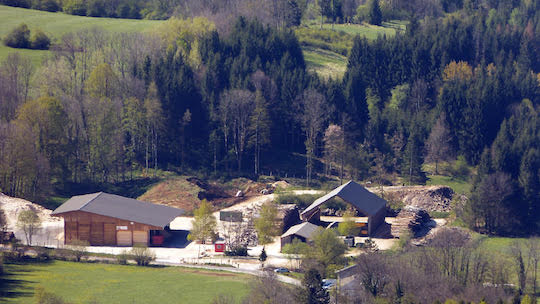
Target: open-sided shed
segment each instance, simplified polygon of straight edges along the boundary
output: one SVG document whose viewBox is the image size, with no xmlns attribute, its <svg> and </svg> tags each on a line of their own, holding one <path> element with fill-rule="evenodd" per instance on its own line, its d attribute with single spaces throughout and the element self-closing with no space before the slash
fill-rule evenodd
<svg viewBox="0 0 540 304">
<path fill-rule="evenodd" d="M 159 244 L 163 241 L 162 231 L 178 216 L 183 215 L 183 210 L 170 207 L 140 201 L 116 195 L 101 192 L 97 193 L 75 196 L 70 199 L 53 211 L 52 215 L 64 217 L 64 236 L 65 244 L 72 244 L 77 241 L 87 241 L 90 245 L 129 246 L 136 244 L 146 245 Z"/>
<path fill-rule="evenodd" d="M 369 191 L 362 186 L 353 181 L 349 181 L 323 196 L 318 199 L 302 212 L 301 215 L 302 220 L 316 223 L 320 223 L 320 206 L 335 197 L 338 197 L 350 204 L 359 211 L 368 217 L 368 235 L 372 236 L 379 226 L 384 223 L 386 212 L 386 200 L 385 200 Z"/>
<path fill-rule="evenodd" d="M 318 229 L 322 229 L 318 226 L 308 222 L 306 222 L 290 227 L 281 237 L 281 249 L 287 244 L 291 244 L 294 239 L 298 239 L 303 242 L 307 242 L 311 240 L 312 237 Z"/>
</svg>

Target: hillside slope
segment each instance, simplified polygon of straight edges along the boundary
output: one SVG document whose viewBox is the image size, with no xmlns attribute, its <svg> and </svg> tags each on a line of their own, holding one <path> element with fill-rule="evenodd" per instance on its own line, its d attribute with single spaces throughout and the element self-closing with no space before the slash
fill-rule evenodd
<svg viewBox="0 0 540 304">
<path fill-rule="evenodd" d="M 67 33 L 97 27 L 107 31 L 116 32 L 144 32 L 163 22 L 158 20 L 143 20 L 108 18 L 100 18 L 71 15 L 59 12 L 55 13 L 0 5 L 0 38 L 4 38 L 12 29 L 22 23 L 27 24 L 30 30 L 38 28 L 44 31 L 53 40 L 58 39 L 63 35 Z M 7 48 L 3 43 L 0 46 L 0 61 L 4 60 L 7 54 L 17 51 L 25 55 L 30 56 L 36 64 L 48 51 Z"/>
</svg>

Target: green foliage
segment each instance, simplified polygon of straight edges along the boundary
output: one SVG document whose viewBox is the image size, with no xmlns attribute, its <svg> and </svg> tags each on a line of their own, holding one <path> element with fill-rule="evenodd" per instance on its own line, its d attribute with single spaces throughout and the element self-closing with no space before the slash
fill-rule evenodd
<svg viewBox="0 0 540 304">
<path fill-rule="evenodd" d="M 359 230 L 353 218 L 354 214 L 349 211 L 343 215 L 343 221 L 338 224 L 338 230 L 340 234 L 340 235 L 349 236 L 355 236 L 359 234 Z"/>
<path fill-rule="evenodd" d="M 65 302 L 62 298 L 58 296 L 53 293 L 46 291 L 42 286 L 38 286 L 35 290 L 34 295 L 34 300 L 36 304 L 64 304 Z"/>
<path fill-rule="evenodd" d="M 230 248 L 230 250 L 225 251 L 225 255 L 228 256 L 248 256 L 248 251 L 247 247 L 241 246 L 236 247 Z"/>
<path fill-rule="evenodd" d="M 203 200 L 197 209 L 194 210 L 194 218 L 192 221 L 193 228 L 190 231 L 188 238 L 189 240 L 193 241 L 197 240 L 203 242 L 209 239 L 215 239 L 216 235 L 215 228 L 216 230 L 216 220 L 212 212 L 212 206 L 207 200 Z"/>
<path fill-rule="evenodd" d="M 42 31 L 38 29 L 33 31 L 30 41 L 30 44 L 32 49 L 45 50 L 49 49 L 51 42 L 48 36 Z"/>
<path fill-rule="evenodd" d="M 74 15 L 85 16 L 87 12 L 87 8 L 85 2 L 81 0 L 67 0 L 63 2 L 63 11 L 68 14 Z"/>
<path fill-rule="evenodd" d="M 328 29 L 320 30 L 322 29 L 300 27 L 294 31 L 300 43 L 304 47 L 309 47 L 317 49 L 321 49 L 331 51 L 346 56 L 352 45 L 352 36 L 342 31 L 333 31 Z"/>
<path fill-rule="evenodd" d="M 139 267 L 140 266 L 147 266 L 153 261 L 157 258 L 156 257 L 155 255 L 148 247 L 140 245 L 135 245 L 129 253 L 133 258 Z"/>
<path fill-rule="evenodd" d="M 315 304 L 326 304 L 330 303 L 330 298 L 328 292 L 322 288 L 322 279 L 320 274 L 317 270 L 312 268 L 307 271 L 302 282 L 303 289 L 300 294 L 300 298 L 302 303 Z"/>
<path fill-rule="evenodd" d="M 313 201 L 319 197 L 321 196 L 319 195 L 306 194 L 298 195 L 292 194 L 284 192 L 285 193 L 280 193 L 275 196 L 274 202 L 277 204 L 295 204 L 299 206 L 299 208 L 305 208 L 310 205 Z"/>
<path fill-rule="evenodd" d="M 116 260 L 119 265 L 127 265 L 129 257 L 130 257 L 128 252 L 126 251 L 128 250 L 123 250 L 121 253 L 116 255 Z"/>
<path fill-rule="evenodd" d="M 369 19 L 369 23 L 375 25 L 381 25 L 382 23 L 382 14 L 379 2 L 378 0 L 371 0 L 369 3 L 369 8 L 368 6 L 369 12 L 369 16 L 368 14 Z"/>
<path fill-rule="evenodd" d="M 262 205 L 259 215 L 259 218 L 254 219 L 254 226 L 257 233 L 258 240 L 259 244 L 263 245 L 268 244 L 272 242 L 274 237 L 280 235 L 281 231 L 278 218 L 278 210 L 275 204 L 270 202 Z"/>
<path fill-rule="evenodd" d="M 290 243 L 285 245 L 282 249 L 282 253 L 289 255 L 293 257 L 297 257 L 308 253 L 310 249 L 310 247 L 307 243 L 303 242 L 298 239 L 292 239 L 294 240 Z"/>
<path fill-rule="evenodd" d="M 80 262 L 83 258 L 87 256 L 87 247 L 90 245 L 88 241 L 74 240 L 70 245 L 70 249 L 71 249 L 76 262 Z"/>
<path fill-rule="evenodd" d="M 341 264 L 343 261 L 343 256 L 347 248 L 343 241 L 338 238 L 335 229 L 320 229 L 313 235 L 312 240 L 313 242 L 311 250 L 307 253 L 307 257 L 315 260 L 322 268 L 326 272 L 327 267 L 332 264 Z"/>
<path fill-rule="evenodd" d="M 22 23 L 11 31 L 3 40 L 5 45 L 14 48 L 30 48 L 31 44 L 30 43 L 30 31 L 26 24 Z"/>
<path fill-rule="evenodd" d="M 20 212 L 17 218 L 17 222 L 16 224 L 19 229 L 23 230 L 26 240 L 27 245 L 32 245 L 32 238 L 37 232 L 41 227 L 41 220 L 38 216 L 34 210 L 28 209 L 29 210 L 24 210 Z"/>
<path fill-rule="evenodd" d="M 17 293 L 18 297 L 9 299 L 13 303 L 33 303 L 33 295 L 30 291 L 41 285 L 46 291 L 63 298 L 68 303 L 88 303 L 89 299 L 94 299 L 99 303 L 107 303 L 130 304 L 134 302 L 151 303 L 182 303 L 205 304 L 210 303 L 214 297 L 220 294 L 228 294 L 238 299 L 244 298 L 249 292 L 249 281 L 254 279 L 251 275 L 208 270 L 195 272 L 192 268 L 172 267 L 143 267 L 96 263 L 81 263 L 57 261 L 47 263 L 22 263 L 6 265 L 12 279 L 20 283 L 15 285 L 9 285 L 11 292 Z M 122 288 L 118 288 L 118 284 L 112 282 L 121 282 Z"/>
</svg>

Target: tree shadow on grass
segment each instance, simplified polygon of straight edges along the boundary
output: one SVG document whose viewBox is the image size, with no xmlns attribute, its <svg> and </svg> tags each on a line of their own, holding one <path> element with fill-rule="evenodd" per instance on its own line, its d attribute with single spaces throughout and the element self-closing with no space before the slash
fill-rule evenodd
<svg viewBox="0 0 540 304">
<path fill-rule="evenodd" d="M 8 303 L 10 299 L 22 297 L 29 297 L 33 296 L 34 289 L 28 285 L 35 282 L 26 280 L 20 279 L 15 278 L 15 274 L 5 273 L 0 277 L 0 303 Z M 23 270 L 17 272 L 31 272 L 28 270 Z"/>
</svg>

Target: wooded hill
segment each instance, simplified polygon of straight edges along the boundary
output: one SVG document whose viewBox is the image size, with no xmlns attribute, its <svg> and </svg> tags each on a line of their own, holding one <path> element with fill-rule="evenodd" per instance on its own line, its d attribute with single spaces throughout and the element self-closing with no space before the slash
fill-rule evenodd
<svg viewBox="0 0 540 304">
<path fill-rule="evenodd" d="M 422 165 L 434 162 L 437 174 L 441 161 L 477 167 L 471 199 L 462 216 L 471 227 L 489 233 L 532 233 L 538 231 L 540 198 L 539 105 L 540 83 L 538 1 L 508 1 L 457 2 L 443 10 L 443 1 L 433 1 L 434 11 L 420 11 L 397 0 L 381 18 L 403 13 L 410 19 L 405 32 L 371 41 L 358 37 L 354 39 L 343 79 L 323 79 L 307 70 L 301 47 L 294 32 L 285 28 L 288 19 L 253 19 L 240 16 L 228 25 L 211 18 L 171 18 L 150 34 L 111 33 L 93 29 L 65 34 L 51 46 L 51 55 L 36 69 L 26 57 L 12 53 L 0 67 L 0 190 L 10 195 L 36 199 L 73 184 L 120 182 L 159 169 L 217 177 L 247 176 L 254 178 L 262 174 L 302 177 L 309 183 L 328 175 L 343 176 L 357 180 L 372 179 L 379 183 L 425 183 L 426 177 Z M 302 12 L 309 14 L 309 6 L 329 21 L 343 22 L 332 8 L 329 13 L 312 3 Z M 446 174 L 460 175 L 460 169 Z"/>
</svg>

